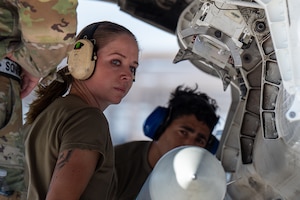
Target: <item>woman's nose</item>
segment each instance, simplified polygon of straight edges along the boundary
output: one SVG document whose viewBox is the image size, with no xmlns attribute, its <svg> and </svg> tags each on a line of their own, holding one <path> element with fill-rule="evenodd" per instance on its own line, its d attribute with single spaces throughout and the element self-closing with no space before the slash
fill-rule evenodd
<svg viewBox="0 0 300 200">
<path fill-rule="evenodd" d="M 125 69 L 127 70 L 123 70 L 121 78 L 123 79 L 121 80 L 133 80 L 133 78 L 134 78 L 131 70 L 129 69 Z"/>
</svg>

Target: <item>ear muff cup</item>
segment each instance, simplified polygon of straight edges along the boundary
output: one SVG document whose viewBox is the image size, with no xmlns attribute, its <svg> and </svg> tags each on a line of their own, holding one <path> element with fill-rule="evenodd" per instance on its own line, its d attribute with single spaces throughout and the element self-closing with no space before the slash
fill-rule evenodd
<svg viewBox="0 0 300 200">
<path fill-rule="evenodd" d="M 89 25 L 79 33 L 78 38 L 75 44 L 73 49 L 69 52 L 68 59 L 67 64 L 68 62 L 68 69 L 70 73 L 75 79 L 84 80 L 88 79 L 93 73 L 95 69 L 95 66 L 97 58 L 96 53 L 97 49 L 95 47 L 96 41 L 93 37 L 94 34 L 96 30 L 101 23 L 102 22 L 96 22 Z"/>
<path fill-rule="evenodd" d="M 80 39 L 75 43 L 74 47 L 70 52 L 68 58 L 68 69 L 71 74 L 75 79 L 84 80 L 88 79 L 93 73 L 94 72 L 96 60 L 97 58 L 94 52 L 94 45 L 91 40 L 85 39 Z"/>
<path fill-rule="evenodd" d="M 166 119 L 169 113 L 169 109 L 164 107 L 161 107 L 159 106 L 148 116 L 144 123 L 143 128 L 144 134 L 148 137 L 155 140 L 158 138 L 158 132 L 161 128 L 165 122 Z"/>
</svg>

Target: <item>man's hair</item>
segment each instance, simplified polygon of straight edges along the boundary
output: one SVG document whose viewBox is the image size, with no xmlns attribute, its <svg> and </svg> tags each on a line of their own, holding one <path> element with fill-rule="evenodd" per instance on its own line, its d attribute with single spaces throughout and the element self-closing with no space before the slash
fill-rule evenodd
<svg viewBox="0 0 300 200">
<path fill-rule="evenodd" d="M 204 122 L 209 128 L 212 133 L 212 129 L 213 130 L 219 119 L 219 117 L 216 113 L 218 106 L 215 99 L 210 98 L 207 94 L 197 91 L 198 87 L 197 83 L 194 89 L 189 87 L 185 87 L 182 85 L 179 86 L 171 93 L 168 105 L 169 114 L 168 115 L 161 130 L 159 129 L 158 138 L 162 133 L 172 122 L 174 120 L 185 115 L 194 115 L 200 121 Z"/>
</svg>

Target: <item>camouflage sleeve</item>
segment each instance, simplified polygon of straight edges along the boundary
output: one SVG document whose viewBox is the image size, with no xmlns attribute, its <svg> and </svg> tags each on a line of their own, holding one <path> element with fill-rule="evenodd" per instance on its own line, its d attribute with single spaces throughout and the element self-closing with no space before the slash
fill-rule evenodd
<svg viewBox="0 0 300 200">
<path fill-rule="evenodd" d="M 74 41 L 76 35 L 77 23 L 77 13 L 76 11 L 78 4 L 77 0 L 54 0 L 50 1 L 38 0 L 25 0 L 21 1 L 17 1 L 17 5 L 19 17 L 19 28 L 21 31 L 21 41 L 20 46 L 14 51 L 11 59 L 20 64 L 23 68 L 36 77 L 43 77 L 49 74 L 50 71 L 54 70 L 64 57 L 66 57 L 68 52 Z"/>
</svg>

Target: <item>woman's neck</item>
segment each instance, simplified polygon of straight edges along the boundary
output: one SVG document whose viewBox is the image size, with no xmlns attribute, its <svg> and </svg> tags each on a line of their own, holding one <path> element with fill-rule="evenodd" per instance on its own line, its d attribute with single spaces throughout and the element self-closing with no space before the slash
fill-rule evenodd
<svg viewBox="0 0 300 200">
<path fill-rule="evenodd" d="M 74 81 L 71 88 L 70 94 L 74 94 L 74 95 L 78 96 L 84 100 L 82 101 L 84 101 L 91 106 L 96 107 L 102 111 L 104 111 L 104 110 L 106 107 L 103 108 L 94 96 L 86 86 L 83 81 L 75 80 Z"/>
</svg>

